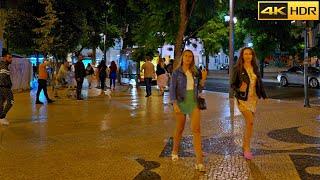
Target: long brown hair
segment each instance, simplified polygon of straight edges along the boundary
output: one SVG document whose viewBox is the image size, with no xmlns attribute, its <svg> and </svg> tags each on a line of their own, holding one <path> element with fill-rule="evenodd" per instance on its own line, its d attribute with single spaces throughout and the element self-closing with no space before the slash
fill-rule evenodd
<svg viewBox="0 0 320 180">
<path fill-rule="evenodd" d="M 158 65 L 159 65 L 163 68 L 164 68 L 165 58 L 161 58 L 159 57 L 158 61 Z"/>
<path fill-rule="evenodd" d="M 178 63 L 177 68 L 176 66 L 175 70 L 180 68 L 181 66 L 182 68 L 183 62 L 183 57 L 186 52 L 190 52 L 192 55 L 192 61 L 189 67 L 189 71 L 191 72 L 193 76 L 195 76 L 197 72 L 195 66 L 195 61 L 193 52 L 190 50 L 185 50 L 181 55 L 180 59 L 180 63 Z"/>
<path fill-rule="evenodd" d="M 113 62 L 112 60 L 110 68 L 111 72 L 116 72 L 117 70 L 117 66 L 114 60 Z"/>
<path fill-rule="evenodd" d="M 244 61 L 243 57 L 244 51 L 248 49 L 249 50 L 251 51 L 252 55 L 252 59 L 251 64 L 253 68 L 254 73 L 258 76 L 260 76 L 259 71 L 259 67 L 258 69 L 256 54 L 254 50 L 250 47 L 245 47 L 241 49 L 240 54 L 240 55 L 236 64 L 236 66 L 240 71 L 241 72 L 245 72 L 244 65 Z"/>
</svg>

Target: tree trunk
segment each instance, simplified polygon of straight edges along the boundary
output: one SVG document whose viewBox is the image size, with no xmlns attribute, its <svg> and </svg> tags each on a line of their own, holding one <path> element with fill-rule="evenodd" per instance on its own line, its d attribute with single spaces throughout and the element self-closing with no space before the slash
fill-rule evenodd
<svg viewBox="0 0 320 180">
<path fill-rule="evenodd" d="M 208 69 L 209 63 L 209 54 L 206 53 L 206 69 L 208 70 L 209 68 Z M 208 71 L 208 72 L 209 72 L 210 71 Z"/>
<path fill-rule="evenodd" d="M 260 75 L 262 79 L 264 76 L 264 58 L 261 57 L 260 62 Z"/>
<path fill-rule="evenodd" d="M 137 61 L 136 64 L 136 86 L 138 89 L 141 84 L 139 83 L 141 83 L 140 72 L 140 61 Z"/>
<path fill-rule="evenodd" d="M 81 52 L 84 48 L 85 47 L 81 47 L 79 51 L 75 51 L 75 56 L 77 56 L 81 54 Z"/>
<path fill-rule="evenodd" d="M 187 15 L 187 0 L 180 0 L 180 21 L 178 35 L 177 33 L 175 46 L 174 53 L 175 59 L 174 64 L 174 68 L 179 64 L 180 60 L 181 52 L 182 48 L 182 44 L 184 36 L 184 35 L 187 25 L 188 20 Z"/>
<path fill-rule="evenodd" d="M 96 60 L 96 48 L 98 47 L 93 47 L 92 52 L 92 64 L 95 64 Z"/>
<path fill-rule="evenodd" d="M 258 63 L 259 61 L 259 69 L 261 78 L 265 77 L 264 76 L 264 60 L 266 56 L 265 53 L 262 52 L 258 58 L 259 58 Z"/>
</svg>

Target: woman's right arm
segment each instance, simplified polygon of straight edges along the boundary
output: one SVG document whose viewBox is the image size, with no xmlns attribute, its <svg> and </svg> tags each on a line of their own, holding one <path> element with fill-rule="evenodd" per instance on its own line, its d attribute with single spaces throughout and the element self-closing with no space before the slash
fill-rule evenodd
<svg viewBox="0 0 320 180">
<path fill-rule="evenodd" d="M 179 106 L 178 107 L 176 96 L 177 96 L 176 92 L 177 84 L 177 73 L 175 70 L 172 74 L 172 76 L 170 86 L 169 93 L 170 91 L 170 102 L 172 103 L 174 112 L 178 113 L 181 112 Z"/>
<path fill-rule="evenodd" d="M 172 76 L 170 86 L 169 88 L 170 98 L 171 103 L 174 103 L 176 100 L 176 95 L 177 79 L 177 74 L 175 70 L 172 74 Z"/>
<path fill-rule="evenodd" d="M 240 91 L 239 86 L 239 76 L 238 69 L 234 67 L 232 73 L 231 83 L 231 87 L 233 91 L 238 92 Z"/>
</svg>

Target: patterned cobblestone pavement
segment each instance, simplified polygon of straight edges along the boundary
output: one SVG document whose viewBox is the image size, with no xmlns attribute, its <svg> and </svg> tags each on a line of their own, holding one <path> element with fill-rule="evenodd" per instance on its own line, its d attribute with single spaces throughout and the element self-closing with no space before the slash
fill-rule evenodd
<svg viewBox="0 0 320 180">
<path fill-rule="evenodd" d="M 175 123 L 171 107 L 168 102 L 168 92 L 164 97 L 158 96 L 155 88 L 151 97 L 145 98 L 144 90 L 124 87 L 119 87 L 112 95 L 111 100 L 106 96 L 96 96 L 99 92 L 95 89 L 82 91 L 88 98 L 84 101 L 78 101 L 64 97 L 57 99 L 54 104 L 40 106 L 34 104 L 34 92 L 15 94 L 16 103 L 8 116 L 11 124 L 7 127 L 0 127 L 0 179 L 153 179 L 258 179 L 286 179 L 290 180 L 299 179 L 320 179 L 320 136 L 319 107 L 303 108 L 303 102 L 289 102 L 274 100 L 259 101 L 254 127 L 254 135 L 252 145 L 255 158 L 251 161 L 246 161 L 242 156 L 242 136 L 244 124 L 243 118 L 234 106 L 233 101 L 229 101 L 227 94 L 206 92 L 208 109 L 202 112 L 201 132 L 207 172 L 203 173 L 197 172 L 194 168 L 195 161 L 192 143 L 192 138 L 189 119 L 187 122 L 179 154 L 181 158 L 176 162 L 171 162 L 172 137 Z"/>
</svg>

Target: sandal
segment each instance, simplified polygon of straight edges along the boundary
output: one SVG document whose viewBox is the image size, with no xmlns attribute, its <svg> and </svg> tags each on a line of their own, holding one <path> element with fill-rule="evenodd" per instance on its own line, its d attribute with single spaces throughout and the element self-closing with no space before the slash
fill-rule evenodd
<svg viewBox="0 0 320 180">
<path fill-rule="evenodd" d="M 178 154 L 176 154 L 172 153 L 171 156 L 172 161 L 177 161 L 179 159 Z"/>
</svg>

